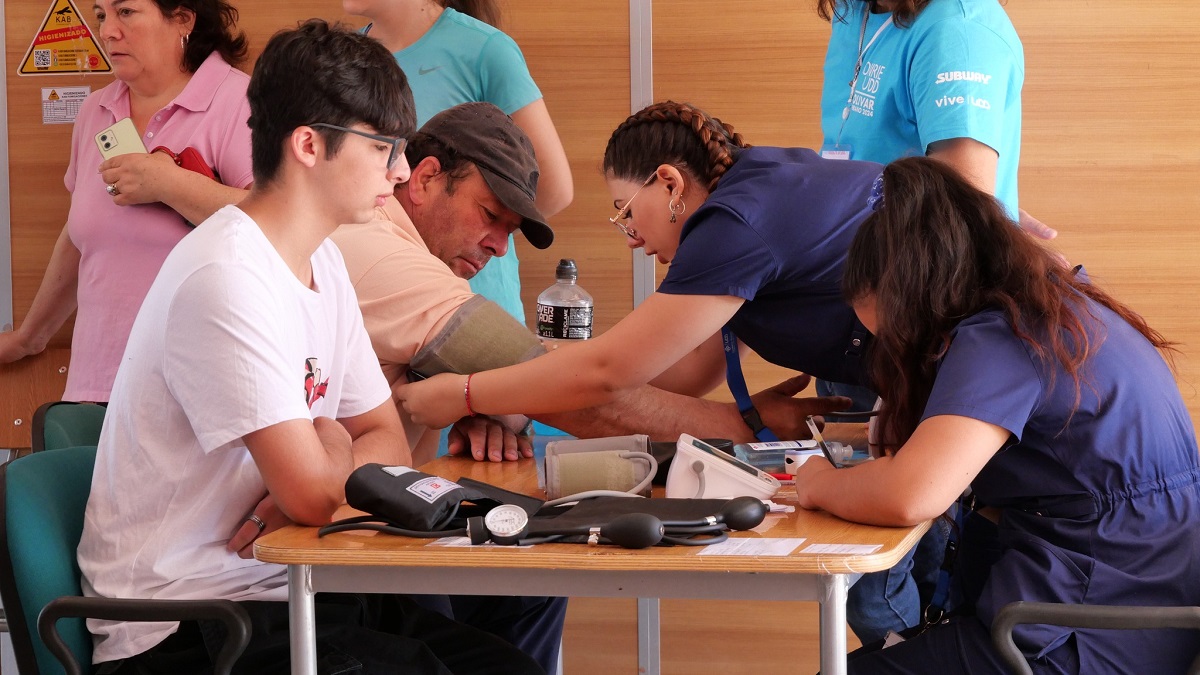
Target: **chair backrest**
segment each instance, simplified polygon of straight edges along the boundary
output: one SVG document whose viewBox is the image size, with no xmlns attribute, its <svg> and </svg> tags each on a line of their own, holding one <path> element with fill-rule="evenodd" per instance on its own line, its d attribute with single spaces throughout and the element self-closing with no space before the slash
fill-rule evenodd
<svg viewBox="0 0 1200 675">
<path fill-rule="evenodd" d="M 23 675 L 62 673 L 62 668 L 46 649 L 37 634 L 37 617 L 44 606 L 56 597 L 81 595 L 80 574 L 76 553 L 83 529 L 84 513 L 90 490 L 96 452 L 93 446 L 67 448 L 35 453 L 0 466 L 0 597 L 7 612 L 18 668 Z M 60 621 L 60 631 L 79 663 L 91 663 L 92 640 L 81 618 Z"/>
<path fill-rule="evenodd" d="M 63 401 L 53 401 L 42 405 L 35 411 L 32 422 L 31 448 L 33 452 L 61 448 L 98 445 L 106 408 L 100 404 Z"/>
</svg>

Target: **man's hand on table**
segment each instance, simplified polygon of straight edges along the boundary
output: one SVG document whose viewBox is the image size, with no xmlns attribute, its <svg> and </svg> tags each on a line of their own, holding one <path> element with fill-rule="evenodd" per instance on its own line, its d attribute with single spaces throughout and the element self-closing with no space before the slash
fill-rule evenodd
<svg viewBox="0 0 1200 675">
<path fill-rule="evenodd" d="M 453 455 L 468 455 L 479 461 L 491 461 L 495 462 L 512 461 L 533 456 L 533 439 L 531 435 L 521 435 L 514 432 L 499 422 L 488 417 L 478 416 L 463 418 L 454 424 L 448 435 L 448 454 Z"/>
<path fill-rule="evenodd" d="M 809 415 L 820 416 L 848 409 L 853 404 L 850 398 L 841 396 L 796 398 L 796 395 L 808 387 L 812 379 L 810 375 L 801 374 L 751 396 L 753 404 L 759 412 L 764 423 L 781 439 L 806 439 L 812 437 L 804 419 Z"/>
</svg>

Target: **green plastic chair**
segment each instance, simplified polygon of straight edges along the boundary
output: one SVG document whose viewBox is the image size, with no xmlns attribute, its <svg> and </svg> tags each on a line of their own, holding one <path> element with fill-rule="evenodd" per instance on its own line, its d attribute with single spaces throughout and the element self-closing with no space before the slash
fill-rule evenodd
<svg viewBox="0 0 1200 675">
<path fill-rule="evenodd" d="M 168 621 L 215 618 L 225 623 L 228 637 L 215 662 L 214 673 L 227 674 L 249 641 L 250 623 L 244 608 L 229 600 L 198 600 L 176 601 L 82 597 L 76 550 L 80 540 L 96 454 L 96 447 L 73 447 L 34 453 L 0 466 L 0 596 L 7 611 L 15 658 L 21 675 L 80 674 L 91 670 L 92 639 L 82 617 L 128 621 Z M 61 635 L 55 626 L 59 619 L 63 619 Z"/>
<path fill-rule="evenodd" d="M 1057 603 L 1018 601 L 1007 604 L 998 612 L 991 629 L 992 641 L 1011 672 L 1017 675 L 1031 675 L 1032 671 L 1025 657 L 1015 643 L 1012 634 L 1013 628 L 1020 624 L 1044 624 L 1077 628 L 1132 630 L 1167 628 L 1187 628 L 1200 630 L 1200 607 L 1187 606 L 1181 607 L 1121 606 L 1097 605 L 1072 605 Z M 1188 675 L 1200 675 L 1200 653 L 1188 669 Z"/>
<path fill-rule="evenodd" d="M 43 404 L 35 411 L 32 422 L 31 450 L 36 453 L 45 450 L 82 446 L 97 446 L 106 410 L 105 406 L 93 403 L 80 403 L 68 401 L 54 401 Z"/>
</svg>

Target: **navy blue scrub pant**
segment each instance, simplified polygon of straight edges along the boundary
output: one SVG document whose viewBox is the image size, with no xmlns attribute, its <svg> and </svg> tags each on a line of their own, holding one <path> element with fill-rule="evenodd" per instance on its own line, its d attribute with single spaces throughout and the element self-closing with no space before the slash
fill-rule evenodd
<svg viewBox="0 0 1200 675">
<path fill-rule="evenodd" d="M 924 632 L 901 643 L 882 649 L 882 641 L 865 646 L 849 655 L 847 672 L 852 675 L 1009 675 L 993 646 L 988 628 L 976 617 L 954 617 L 944 623 L 933 626 Z M 1029 662 L 1034 675 L 1079 675 L 1079 663 L 1074 637 L 1039 660 Z"/>
</svg>

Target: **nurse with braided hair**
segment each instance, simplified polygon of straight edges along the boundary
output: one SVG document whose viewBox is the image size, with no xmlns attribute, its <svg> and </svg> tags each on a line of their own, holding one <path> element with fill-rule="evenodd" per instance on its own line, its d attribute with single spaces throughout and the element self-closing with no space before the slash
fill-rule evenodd
<svg viewBox="0 0 1200 675">
<path fill-rule="evenodd" d="M 628 118 L 613 134 L 605 151 L 604 174 L 617 212 L 610 220 L 631 245 L 671 266 L 656 292 L 604 335 L 515 366 L 475 374 L 438 376 L 406 387 L 398 395 L 417 423 L 443 427 L 467 414 L 544 413 L 576 409 L 603 403 L 645 383 L 692 396 L 704 395 L 722 382 L 727 367 L 721 328 L 728 326 L 732 352 L 752 350 L 770 362 L 834 382 L 864 384 L 860 358 L 870 337 L 841 295 L 841 278 L 850 242 L 869 211 L 868 200 L 882 166 L 870 162 L 826 160 L 807 148 L 750 147 L 733 128 L 692 105 L 667 101 L 649 106 Z M 760 424 L 752 407 L 743 414 L 752 429 Z"/>
</svg>

